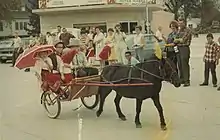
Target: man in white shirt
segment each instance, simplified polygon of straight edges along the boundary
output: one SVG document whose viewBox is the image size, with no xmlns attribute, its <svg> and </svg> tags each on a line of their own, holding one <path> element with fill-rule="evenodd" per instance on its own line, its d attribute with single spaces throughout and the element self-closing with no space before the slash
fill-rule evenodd
<svg viewBox="0 0 220 140">
<path fill-rule="evenodd" d="M 131 52 L 126 52 L 125 55 L 126 59 L 125 64 L 128 65 L 135 65 L 139 63 L 140 63 L 136 58 L 132 56 Z"/>
<path fill-rule="evenodd" d="M 15 63 L 17 58 L 23 51 L 23 46 L 21 38 L 18 36 L 18 32 L 15 32 L 14 37 L 13 44 L 14 50 L 12 58 L 12 67 L 13 67 Z"/>
<path fill-rule="evenodd" d="M 57 27 L 57 32 L 55 32 L 51 33 L 55 36 L 54 38 L 54 42 L 58 42 L 62 40 L 60 40 L 60 36 L 62 33 L 62 28 L 59 24 Z"/>
<path fill-rule="evenodd" d="M 136 35 L 134 37 L 134 42 L 133 47 L 135 50 L 135 55 L 137 59 L 141 62 L 145 61 L 144 60 L 144 56 L 143 49 L 145 43 L 144 39 L 144 35 L 141 33 L 142 29 L 142 27 L 140 26 L 136 26 L 135 31 L 136 31 Z"/>
</svg>

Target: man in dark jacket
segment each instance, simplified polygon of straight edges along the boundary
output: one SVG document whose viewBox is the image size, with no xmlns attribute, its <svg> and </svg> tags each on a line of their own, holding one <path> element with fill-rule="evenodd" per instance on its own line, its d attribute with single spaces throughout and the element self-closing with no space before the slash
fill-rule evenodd
<svg viewBox="0 0 220 140">
<path fill-rule="evenodd" d="M 177 35 L 177 42 L 180 55 L 180 60 L 181 62 L 179 64 L 180 73 L 180 77 L 184 86 L 185 87 L 191 86 L 190 85 L 190 67 L 189 63 L 190 55 L 190 48 L 192 37 L 192 33 L 190 29 L 186 27 L 185 22 L 183 19 L 179 19 L 179 29 Z"/>
<path fill-rule="evenodd" d="M 65 47 L 68 46 L 71 38 L 75 38 L 75 36 L 68 32 L 67 33 L 67 29 L 65 28 L 62 29 L 63 33 L 62 32 L 59 38 L 64 44 Z"/>
</svg>

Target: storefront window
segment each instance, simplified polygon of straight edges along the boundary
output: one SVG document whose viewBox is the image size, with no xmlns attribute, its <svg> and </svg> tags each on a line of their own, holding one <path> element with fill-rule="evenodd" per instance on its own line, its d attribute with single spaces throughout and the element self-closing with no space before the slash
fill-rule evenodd
<svg viewBox="0 0 220 140">
<path fill-rule="evenodd" d="M 135 27 L 139 24 L 137 22 L 133 22 L 132 20 L 132 22 L 128 21 L 129 22 L 120 22 L 120 23 L 122 27 L 123 32 L 125 32 L 127 34 L 131 34 L 135 31 Z"/>
<path fill-rule="evenodd" d="M 126 33 L 127 35 L 129 33 L 128 26 L 129 25 L 128 22 L 122 22 L 121 24 L 120 22 L 122 29 L 122 31 Z"/>
<path fill-rule="evenodd" d="M 130 22 L 130 30 L 131 34 L 134 33 L 136 25 L 137 26 L 138 25 L 137 22 Z"/>
<path fill-rule="evenodd" d="M 89 28 L 98 27 L 102 30 L 104 31 L 102 32 L 107 32 L 107 28 L 106 23 L 87 23 L 85 24 L 73 24 L 73 28 L 78 28 L 82 29 Z"/>
</svg>

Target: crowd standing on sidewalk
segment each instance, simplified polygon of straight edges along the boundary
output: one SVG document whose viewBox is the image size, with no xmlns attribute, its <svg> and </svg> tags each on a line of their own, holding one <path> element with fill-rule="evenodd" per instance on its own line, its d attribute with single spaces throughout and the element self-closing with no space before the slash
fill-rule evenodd
<svg viewBox="0 0 220 140">
<path fill-rule="evenodd" d="M 14 44 L 16 48 L 14 52 L 13 59 L 13 66 L 16 59 L 23 51 L 36 45 L 43 45 L 45 44 L 54 45 L 58 42 L 63 42 L 63 44 L 66 49 L 63 50 L 64 52 L 68 50 L 68 46 L 75 41 L 79 41 L 79 48 L 76 48 L 80 51 L 76 56 L 73 61 L 73 65 L 77 65 L 88 66 L 93 65 L 96 61 L 100 61 L 100 68 L 102 69 L 106 64 L 111 65 L 117 63 L 132 65 L 144 61 L 144 57 L 143 48 L 146 47 L 144 36 L 144 33 L 141 26 L 135 26 L 135 34 L 133 38 L 133 43 L 132 48 L 135 52 L 134 57 L 128 48 L 126 41 L 126 35 L 123 31 L 120 24 L 116 24 L 114 28 L 109 28 L 105 34 L 102 29 L 98 27 L 90 27 L 82 28 L 78 39 L 65 28 L 58 25 L 56 32 L 47 32 L 46 35 L 41 34 L 30 37 L 29 47 L 24 47 L 17 33 L 15 33 Z M 163 31 L 161 26 L 159 26 L 157 32 L 156 30 L 155 36 L 159 41 L 163 41 L 168 44 L 174 44 L 169 47 L 165 47 L 165 51 L 168 57 L 175 63 L 176 67 L 181 79 L 182 84 L 186 87 L 190 86 L 190 67 L 189 63 L 190 57 L 190 48 L 192 37 L 192 33 L 191 29 L 187 27 L 183 19 L 179 19 L 178 21 L 172 21 L 169 26 L 171 32 L 168 36 L 164 36 Z M 199 86 L 208 86 L 209 72 L 211 70 L 213 86 L 217 88 L 217 78 L 215 69 L 218 64 L 219 60 L 220 53 L 219 49 L 220 37 L 217 44 L 212 34 L 207 34 L 207 42 L 205 45 L 205 52 L 203 60 L 205 64 L 204 78 L 204 82 Z M 220 87 L 217 89 L 220 90 Z"/>
</svg>

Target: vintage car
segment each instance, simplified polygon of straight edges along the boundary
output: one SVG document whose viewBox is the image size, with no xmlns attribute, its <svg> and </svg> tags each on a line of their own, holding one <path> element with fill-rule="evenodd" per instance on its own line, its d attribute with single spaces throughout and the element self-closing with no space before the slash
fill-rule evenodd
<svg viewBox="0 0 220 140">
<path fill-rule="evenodd" d="M 13 40 L 8 40 L 6 41 L 0 41 L 0 61 L 1 63 L 5 63 L 9 60 L 12 60 L 12 57 L 14 49 L 13 44 Z"/>
<path fill-rule="evenodd" d="M 0 41 L 0 63 L 7 63 L 5 62 L 10 61 L 12 60 L 12 56 L 14 51 L 13 39 L 10 39 L 6 40 Z M 24 45 L 24 49 L 27 45 L 28 47 L 29 42 L 29 38 L 21 38 L 22 42 L 22 44 Z"/>
</svg>

